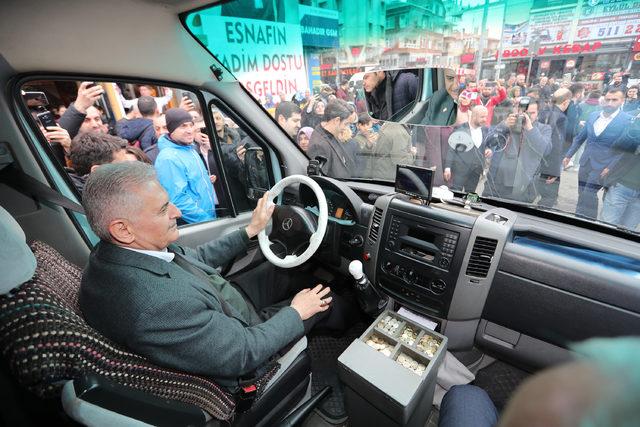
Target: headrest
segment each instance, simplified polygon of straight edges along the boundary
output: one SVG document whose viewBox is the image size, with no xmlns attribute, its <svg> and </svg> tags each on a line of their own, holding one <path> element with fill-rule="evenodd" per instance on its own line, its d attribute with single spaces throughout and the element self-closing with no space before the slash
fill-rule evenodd
<svg viewBox="0 0 640 427">
<path fill-rule="evenodd" d="M 4 294 L 24 283 L 31 279 L 36 269 L 36 259 L 26 242 L 26 237 L 21 227 L 9 213 L 5 209 L 0 206 L 0 271 L 2 275 L 0 282 L 0 294 Z"/>
</svg>

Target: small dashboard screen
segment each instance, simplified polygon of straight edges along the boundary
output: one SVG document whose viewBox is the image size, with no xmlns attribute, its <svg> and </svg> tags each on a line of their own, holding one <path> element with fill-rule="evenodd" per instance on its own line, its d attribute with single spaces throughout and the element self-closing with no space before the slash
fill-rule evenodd
<svg viewBox="0 0 640 427">
<path fill-rule="evenodd" d="M 428 202 L 431 197 L 432 188 L 433 170 L 431 169 L 414 166 L 401 165 L 397 165 L 395 187 L 395 192 L 406 194 Z"/>
</svg>

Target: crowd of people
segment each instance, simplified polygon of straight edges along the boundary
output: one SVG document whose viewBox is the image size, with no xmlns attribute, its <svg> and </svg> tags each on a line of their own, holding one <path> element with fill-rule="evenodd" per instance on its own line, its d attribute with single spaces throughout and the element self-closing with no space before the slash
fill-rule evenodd
<svg viewBox="0 0 640 427">
<path fill-rule="evenodd" d="M 433 93 L 420 117 L 407 121 L 425 126 L 406 125 L 374 119 L 370 116 L 388 118 L 413 99 L 415 92 L 415 74 L 374 71 L 365 74 L 363 86 L 368 113 L 360 113 L 353 99 L 340 99 L 330 89 L 306 100 L 302 105 L 301 128 L 297 132 L 296 142 L 312 159 L 319 155 L 327 159 L 323 171 L 328 175 L 339 178 L 362 178 L 394 180 L 396 164 L 412 164 L 435 168 L 435 185 L 444 184 L 453 189 L 528 203 L 550 208 L 557 207 L 561 180 L 572 179 L 576 171 L 578 175 L 575 213 L 635 230 L 640 222 L 640 180 L 636 149 L 640 144 L 637 119 L 640 111 L 637 86 L 626 86 L 629 76 L 617 72 L 602 89 L 587 90 L 582 84 L 543 76 L 529 83 L 524 74 L 510 76 L 507 80 L 464 80 L 452 70 L 444 70 L 444 87 Z M 604 193 L 601 207 L 597 193 L 603 189 Z"/>
<path fill-rule="evenodd" d="M 219 174 L 218 163 L 213 152 L 202 114 L 190 93 L 183 97 L 178 107 L 171 108 L 173 90 L 163 87 L 164 97 L 155 97 L 155 89 L 147 85 L 138 85 L 137 92 L 141 95 L 130 100 L 124 97 L 118 88 L 118 97 L 126 111 L 126 117 L 111 124 L 107 122 L 97 101 L 105 94 L 104 86 L 82 81 L 78 87 L 77 95 L 71 105 L 56 107 L 57 125 L 45 127 L 40 124 L 40 129 L 50 144 L 55 156 L 65 168 L 81 196 L 85 183 L 91 172 L 101 164 L 135 160 L 154 165 L 160 182 L 170 195 L 171 200 L 182 212 L 181 223 L 193 223 L 214 219 L 224 203 L 221 199 L 224 190 L 218 178 Z M 259 185 L 264 189 L 268 189 L 268 177 L 265 167 L 253 172 L 260 182 L 247 182 L 247 169 L 256 166 L 255 161 L 250 165 L 245 164 L 244 157 L 248 146 L 256 146 L 232 121 L 225 119 L 220 111 L 214 110 L 212 114 L 215 125 L 216 138 L 220 144 L 222 156 L 222 165 L 229 178 L 231 196 L 239 211 L 253 209 L 256 202 L 247 196 L 247 185 Z"/>
<path fill-rule="evenodd" d="M 637 86 L 628 86 L 628 75 L 614 74 L 602 90 L 586 90 L 584 85 L 543 76 L 528 84 L 525 74 L 511 75 L 507 80 L 466 80 L 452 70 L 444 70 L 444 86 L 433 93 L 420 113 L 405 125 L 387 120 L 416 98 L 418 79 L 414 73 L 375 71 L 364 74 L 361 97 L 346 80 L 337 88 L 327 85 L 292 96 L 291 101 L 271 101 L 270 110 L 283 131 L 312 159 L 322 157 L 322 172 L 335 178 L 394 179 L 396 164 L 411 164 L 435 168 L 435 185 L 553 208 L 557 206 L 561 181 L 578 176 L 575 213 L 635 230 L 640 222 L 640 169 L 636 158 L 640 139 L 638 130 L 640 110 Z M 58 107 L 57 126 L 41 129 L 80 192 L 91 170 L 101 164 L 137 159 L 155 166 L 159 179 L 188 223 L 214 219 L 225 202 L 217 163 L 202 115 L 194 96 L 183 96 L 179 106 L 170 109 L 173 92 L 167 88 L 160 97 L 151 86 L 139 85 L 137 98 L 126 100 L 118 90 L 118 96 L 128 109 L 126 117 L 108 126 L 96 102 L 104 94 L 104 86 L 82 81 L 73 104 Z M 269 178 L 262 149 L 239 127 L 216 108 L 211 112 L 231 198 L 240 211 L 254 208 L 256 198 L 249 197 L 251 188 L 268 189 Z M 598 194 L 604 188 L 601 207 Z"/>
</svg>

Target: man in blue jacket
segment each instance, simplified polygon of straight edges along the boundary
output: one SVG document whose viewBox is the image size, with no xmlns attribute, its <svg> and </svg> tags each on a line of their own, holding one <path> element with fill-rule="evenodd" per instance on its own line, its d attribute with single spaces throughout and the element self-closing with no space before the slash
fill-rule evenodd
<svg viewBox="0 0 640 427">
<path fill-rule="evenodd" d="M 167 190 L 170 200 L 182 213 L 183 220 L 187 223 L 195 223 L 216 219 L 215 207 L 216 203 L 216 196 L 212 182 L 213 178 L 209 174 L 194 145 L 195 129 L 192 116 L 184 110 L 177 108 L 171 108 L 165 114 L 168 133 L 161 136 L 158 142 L 159 153 L 154 165 L 156 169 L 159 182 Z"/>
<path fill-rule="evenodd" d="M 620 89 L 610 89 L 605 96 L 605 104 L 602 111 L 593 112 L 589 117 L 583 129 L 574 139 L 573 143 L 565 155 L 563 162 L 564 167 L 568 166 L 571 158 L 586 140 L 586 147 L 580 159 L 580 166 L 578 178 L 578 199 L 576 209 L 576 214 L 596 219 L 598 212 L 598 202 L 597 193 L 602 187 L 602 181 L 610 171 L 610 166 L 619 160 L 620 154 L 611 148 L 614 142 L 621 136 L 631 120 L 631 116 L 621 110 L 624 100 L 624 92 Z"/>
</svg>

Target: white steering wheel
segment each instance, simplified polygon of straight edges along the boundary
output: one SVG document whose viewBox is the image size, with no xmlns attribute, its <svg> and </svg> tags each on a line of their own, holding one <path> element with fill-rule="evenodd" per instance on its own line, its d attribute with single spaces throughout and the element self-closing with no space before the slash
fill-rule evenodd
<svg viewBox="0 0 640 427">
<path fill-rule="evenodd" d="M 272 229 L 268 237 L 264 229 L 258 234 L 259 245 L 267 260 L 278 267 L 291 268 L 302 264 L 311 258 L 320 246 L 326 231 L 328 220 L 328 211 L 326 198 L 321 188 L 313 179 L 303 175 L 291 175 L 279 181 L 269 191 L 269 201 L 273 202 L 288 185 L 299 183 L 309 186 L 314 192 L 318 202 L 319 212 L 316 226 L 316 216 L 307 210 L 296 206 L 276 206 L 272 219 Z M 284 258 L 277 257 L 271 248 L 272 243 L 280 243 L 285 249 L 286 254 Z M 309 242 L 306 250 L 300 255 L 295 254 L 296 250 Z"/>
</svg>

